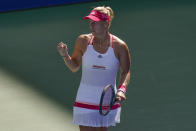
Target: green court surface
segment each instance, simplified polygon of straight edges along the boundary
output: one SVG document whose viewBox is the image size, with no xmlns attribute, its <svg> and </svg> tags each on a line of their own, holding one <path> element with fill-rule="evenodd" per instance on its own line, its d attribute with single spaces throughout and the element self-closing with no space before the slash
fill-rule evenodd
<svg viewBox="0 0 196 131">
<path fill-rule="evenodd" d="M 13 129 L 9 124 L 13 120 L 17 120 L 26 122 L 30 119 L 27 117 L 12 119 L 11 117 L 7 118 L 3 111 L 13 111 L 13 116 L 23 115 L 18 107 L 19 103 L 14 98 L 15 95 L 26 94 L 24 90 L 32 90 L 43 96 L 39 98 L 56 104 L 51 104 L 56 110 L 52 110 L 55 115 L 55 120 L 44 121 L 44 117 L 53 117 L 51 116 L 39 116 L 44 111 L 49 111 L 47 105 L 39 108 L 37 116 L 43 118 L 36 122 L 50 127 L 52 122 L 56 123 L 60 130 L 69 127 L 74 130 L 78 130 L 75 126 L 69 125 L 72 119 L 72 108 L 81 76 L 81 70 L 76 73 L 72 73 L 64 64 L 56 49 L 58 42 L 62 41 L 67 43 L 70 55 L 72 54 L 75 42 L 78 35 L 89 32 L 88 22 L 83 20 L 82 17 L 88 14 L 93 7 L 101 5 L 108 5 L 113 8 L 115 15 L 110 31 L 113 34 L 119 37 L 126 42 L 130 50 L 132 63 L 131 68 L 131 81 L 127 93 L 127 100 L 122 106 L 121 123 L 116 126 L 111 128 L 112 131 L 165 131 L 196 131 L 196 113 L 195 80 L 194 82 L 195 74 L 194 70 L 195 66 L 196 30 L 196 2 L 188 0 L 186 1 L 179 0 L 178 2 L 170 1 L 131 1 L 123 2 L 112 0 L 107 1 L 52 7 L 10 12 L 0 14 L 0 69 L 1 69 L 29 85 L 16 90 L 12 88 L 7 89 L 3 83 L 6 79 L 8 83 L 13 82 L 7 78 L 1 79 L 0 86 L 2 88 L 0 97 L 6 100 L 0 100 L 4 108 L 0 107 L 0 110 L 4 117 L 0 117 L 0 130 L 9 131 L 19 131 L 19 129 Z M 30 102 L 41 101 L 32 93 Z M 70 116 L 68 122 L 63 123 L 64 115 Z M 33 127 L 36 114 L 34 111 L 31 122 Z M 25 107 L 25 112 L 28 116 L 29 107 Z M 37 110 L 36 105 L 30 105 Z M 46 130 L 46 127 L 40 127 L 40 129 Z M 119 83 L 119 76 L 116 82 Z M 13 99 L 8 101 L 6 98 Z M 63 114 L 59 116 L 59 112 Z M 68 126 L 64 123 L 69 123 Z"/>
</svg>

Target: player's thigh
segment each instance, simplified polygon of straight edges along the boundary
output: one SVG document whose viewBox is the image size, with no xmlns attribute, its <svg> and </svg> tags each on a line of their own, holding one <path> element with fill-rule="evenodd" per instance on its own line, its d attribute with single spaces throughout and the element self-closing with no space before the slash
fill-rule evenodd
<svg viewBox="0 0 196 131">
<path fill-rule="evenodd" d="M 85 126 L 81 126 L 80 124 L 79 129 L 80 127 L 80 131 L 97 131 L 97 128 L 93 127 Z"/>
<path fill-rule="evenodd" d="M 81 131 L 108 131 L 108 128 L 106 127 L 93 127 L 83 126 L 79 126 L 80 130 Z"/>
<path fill-rule="evenodd" d="M 98 126 L 97 131 L 109 131 L 107 127 L 99 127 Z"/>
</svg>

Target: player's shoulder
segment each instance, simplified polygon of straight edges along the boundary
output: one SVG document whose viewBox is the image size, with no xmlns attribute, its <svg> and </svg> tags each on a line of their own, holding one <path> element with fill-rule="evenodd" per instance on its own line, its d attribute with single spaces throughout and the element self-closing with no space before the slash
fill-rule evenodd
<svg viewBox="0 0 196 131">
<path fill-rule="evenodd" d="M 80 34 L 77 38 L 77 42 L 75 43 L 81 46 L 83 46 L 87 45 L 88 42 L 90 38 L 90 34 Z"/>
<path fill-rule="evenodd" d="M 87 41 L 91 38 L 92 34 L 88 33 L 90 34 L 80 34 L 78 37 L 78 39 L 80 39 L 84 41 Z"/>
<path fill-rule="evenodd" d="M 124 41 L 117 36 L 116 35 L 112 35 L 113 37 L 113 42 L 114 46 L 118 49 L 127 49 L 128 47 L 125 41 Z"/>
<path fill-rule="evenodd" d="M 80 48 L 82 51 L 86 51 L 85 50 L 88 44 L 88 42 L 91 36 L 91 34 L 80 34 L 77 39 L 76 43 L 76 47 Z"/>
</svg>

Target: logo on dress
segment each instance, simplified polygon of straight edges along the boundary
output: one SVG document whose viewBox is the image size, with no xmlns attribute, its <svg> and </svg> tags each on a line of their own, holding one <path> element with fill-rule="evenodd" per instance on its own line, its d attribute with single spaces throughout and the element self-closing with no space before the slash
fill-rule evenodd
<svg viewBox="0 0 196 131">
<path fill-rule="evenodd" d="M 103 56 L 101 55 L 96 56 L 99 58 L 103 58 Z"/>
<path fill-rule="evenodd" d="M 99 69 L 106 70 L 106 67 L 104 66 L 93 65 L 92 68 L 95 69 Z"/>
</svg>

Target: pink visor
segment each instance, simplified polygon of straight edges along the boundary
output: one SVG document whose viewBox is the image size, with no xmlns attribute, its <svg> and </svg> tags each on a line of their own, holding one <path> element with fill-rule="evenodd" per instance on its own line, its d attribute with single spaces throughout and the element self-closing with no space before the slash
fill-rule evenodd
<svg viewBox="0 0 196 131">
<path fill-rule="evenodd" d="M 100 21 L 108 21 L 109 22 L 110 21 L 110 17 L 107 15 L 98 11 L 94 10 L 92 10 L 88 16 L 83 17 L 83 19 L 90 19 L 97 22 Z"/>
</svg>

